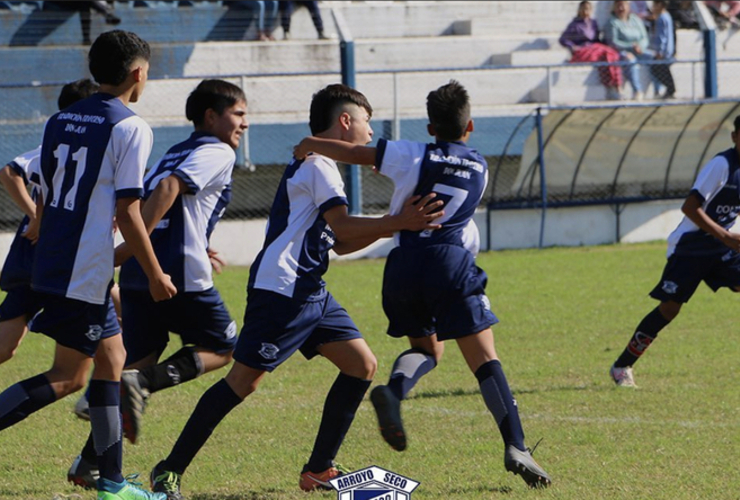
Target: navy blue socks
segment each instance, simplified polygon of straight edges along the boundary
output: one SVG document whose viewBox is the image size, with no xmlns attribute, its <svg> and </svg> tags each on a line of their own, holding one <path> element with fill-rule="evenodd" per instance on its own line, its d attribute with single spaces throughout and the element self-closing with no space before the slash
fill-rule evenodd
<svg viewBox="0 0 740 500">
<path fill-rule="evenodd" d="M 524 434 L 518 412 L 517 406 L 509 387 L 500 362 L 495 359 L 482 365 L 476 370 L 475 375 L 479 382 L 482 395 L 487 407 L 494 417 L 501 433 L 505 445 L 513 445 L 521 451 L 525 451 Z"/>
<path fill-rule="evenodd" d="M 101 380 L 90 380 L 89 391 L 89 400 L 90 416 L 94 446 L 96 454 L 100 477 L 118 483 L 124 482 L 121 472 L 122 466 L 122 426 L 120 414 L 120 382 Z"/>
<path fill-rule="evenodd" d="M 17 383 L 8 388 L 0 394 L 0 430 L 7 428 L 19 422 L 40 409 L 56 401 L 56 396 L 48 380 L 45 375 L 41 374 Z"/>
<path fill-rule="evenodd" d="M 436 367 L 437 363 L 434 357 L 420 350 L 412 348 L 400 354 L 394 364 L 387 386 L 399 400 L 404 400 L 410 391 L 423 376 Z"/>
<path fill-rule="evenodd" d="M 195 456 L 211 435 L 216 427 L 226 415 L 243 401 L 231 388 L 225 380 L 221 379 L 203 394 L 180 435 L 171 452 L 162 465 L 164 470 L 183 474 Z"/>
<path fill-rule="evenodd" d="M 322 472 L 332 466 L 332 461 L 336 456 L 345 436 L 351 425 L 357 409 L 372 381 L 349 376 L 340 372 L 326 397 L 321 422 L 312 453 L 307 465 L 307 469 L 312 472 Z"/>
<path fill-rule="evenodd" d="M 657 307 L 644 318 L 637 328 L 624 351 L 616 361 L 613 366 L 620 368 L 631 366 L 640 358 L 658 335 L 661 330 L 671 322 L 665 318 Z"/>
</svg>

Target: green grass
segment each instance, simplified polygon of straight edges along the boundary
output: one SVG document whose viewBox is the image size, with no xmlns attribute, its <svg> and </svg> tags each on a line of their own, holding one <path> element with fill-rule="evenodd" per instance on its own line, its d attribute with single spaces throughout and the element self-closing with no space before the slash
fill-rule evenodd
<svg viewBox="0 0 740 500">
<path fill-rule="evenodd" d="M 737 297 L 724 290 L 716 294 L 702 286 L 680 316 L 663 332 L 635 369 L 639 391 L 616 388 L 607 375 L 608 368 L 626 343 L 639 320 L 656 305 L 647 295 L 659 278 L 664 261 L 664 243 L 495 252 L 481 255 L 478 262 L 489 274 L 488 294 L 501 323 L 494 327 L 497 349 L 517 400 L 529 446 L 544 438 L 535 456 L 554 478 L 551 490 L 530 492 L 519 478 L 504 472 L 501 437 L 455 344 L 449 344 L 441 365 L 422 380 L 402 409 L 410 439 L 408 451 L 396 453 L 381 440 L 370 404 L 364 401 L 337 460 L 354 470 L 375 464 L 422 482 L 413 499 L 737 499 L 740 390 L 740 349 L 737 342 Z M 184 476 L 183 491 L 190 500 L 231 500 L 337 498 L 333 493 L 303 495 L 297 488 L 298 474 L 311 449 L 326 392 L 337 371 L 323 358 L 307 363 L 299 354 L 265 379 L 259 390 L 225 419 Z M 78 491 L 65 483 L 65 473 L 89 429 L 71 413 L 74 395 L 0 434 L 0 499 L 50 499 L 57 494 L 92 500 L 94 493 Z M 405 341 L 394 340 L 383 334 L 386 323 L 379 301 L 383 261 L 334 262 L 326 278 L 331 291 L 353 316 L 379 360 L 378 382 L 385 382 L 395 355 L 406 347 Z M 154 396 L 147 411 L 142 438 L 135 447 L 125 443 L 124 470 L 148 472 L 155 462 L 166 455 L 202 392 L 224 374 L 223 370 Z M 52 345 L 44 336 L 29 335 L 15 359 L 0 368 L 0 388 L 36 373 L 50 364 Z M 216 281 L 233 315 L 241 324 L 247 269 L 230 268 Z"/>
</svg>

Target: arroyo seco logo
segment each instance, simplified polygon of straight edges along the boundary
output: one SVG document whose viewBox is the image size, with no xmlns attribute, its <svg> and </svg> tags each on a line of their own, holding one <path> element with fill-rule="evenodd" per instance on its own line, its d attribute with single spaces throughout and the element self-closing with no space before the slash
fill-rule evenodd
<svg viewBox="0 0 740 500">
<path fill-rule="evenodd" d="M 329 481 L 338 492 L 338 500 L 409 500 L 413 491 L 418 487 L 420 483 L 411 479 L 376 466 L 372 466 L 367 468 L 345 474 Z"/>
</svg>

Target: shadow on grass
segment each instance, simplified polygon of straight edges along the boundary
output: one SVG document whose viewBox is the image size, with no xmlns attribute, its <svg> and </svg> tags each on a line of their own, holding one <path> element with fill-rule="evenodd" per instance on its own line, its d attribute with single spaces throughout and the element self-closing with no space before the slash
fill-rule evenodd
<svg viewBox="0 0 740 500">
<path fill-rule="evenodd" d="M 603 388 L 597 384 L 587 385 L 582 384 L 580 385 L 571 385 L 547 386 L 540 388 L 528 388 L 512 390 L 512 395 L 547 393 L 552 392 L 585 391 Z M 438 398 L 464 396 L 480 396 L 480 390 L 475 388 L 469 389 L 439 390 L 433 390 L 421 391 L 407 398 L 408 399 L 417 399 Z"/>
<path fill-rule="evenodd" d="M 269 489 L 261 491 L 245 491 L 237 494 L 211 493 L 207 493 L 195 494 L 187 497 L 191 500 L 274 500 L 285 496 L 285 491 L 277 489 Z"/>
<path fill-rule="evenodd" d="M 450 488 L 447 492 L 451 496 L 455 497 L 459 495 L 465 498 L 472 498 L 480 494 L 491 493 L 508 494 L 512 492 L 513 488 L 506 486 L 493 486 L 477 485 L 479 486 L 472 485 L 463 487 Z"/>
</svg>

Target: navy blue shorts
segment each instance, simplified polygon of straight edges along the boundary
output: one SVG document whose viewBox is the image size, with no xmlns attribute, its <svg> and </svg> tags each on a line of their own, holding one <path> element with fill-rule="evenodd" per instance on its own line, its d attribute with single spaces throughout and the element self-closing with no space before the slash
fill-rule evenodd
<svg viewBox="0 0 740 500">
<path fill-rule="evenodd" d="M 6 295 L 0 307 L 0 321 L 6 321 L 21 317 L 25 317 L 26 322 L 30 321 L 42 308 L 41 295 L 30 288 L 30 286 L 21 286 L 7 291 Z"/>
<path fill-rule="evenodd" d="M 244 322 L 234 354 L 234 359 L 252 368 L 271 372 L 299 349 L 308 360 L 320 353 L 317 349 L 322 345 L 332 342 L 363 338 L 347 312 L 333 297 L 330 293 L 324 290 L 304 300 L 299 301 L 274 292 L 257 289 L 249 289 Z"/>
<path fill-rule="evenodd" d="M 61 296 L 36 292 L 41 299 L 43 309 L 33 320 L 29 326 L 29 330 L 42 333 L 50 337 L 60 345 L 71 348 L 93 357 L 97 348 L 100 339 L 111 337 L 120 333 L 121 329 L 119 325 L 112 300 L 108 297 L 104 305 L 93 304 Z"/>
<path fill-rule="evenodd" d="M 480 332 L 499 321 L 490 309 L 490 303 L 485 294 L 487 275 L 483 270 L 476 266 L 474 256 L 464 248 L 452 245 L 434 245 L 424 248 L 408 248 L 396 247 L 389 254 L 385 267 L 383 285 L 383 308 L 389 320 L 388 334 L 393 337 L 406 336 L 416 338 L 437 334 L 438 340 L 456 339 Z"/>
<path fill-rule="evenodd" d="M 121 288 L 123 339 L 127 354 L 126 366 L 154 353 L 159 357 L 165 349 L 169 341 L 169 332 L 180 335 L 183 345 L 193 345 L 213 352 L 224 353 L 232 351 L 236 342 L 236 324 L 231 317 L 218 291 L 214 288 L 199 292 L 183 292 L 168 300 L 155 302 L 148 291 Z"/>
<path fill-rule="evenodd" d="M 687 303 L 703 280 L 714 292 L 723 287 L 734 288 L 740 286 L 740 254 L 729 249 L 725 254 L 710 256 L 681 256 L 674 254 L 669 257 L 665 267 L 660 281 L 650 293 L 650 296 L 662 302 L 671 301 L 682 303 Z"/>
</svg>

